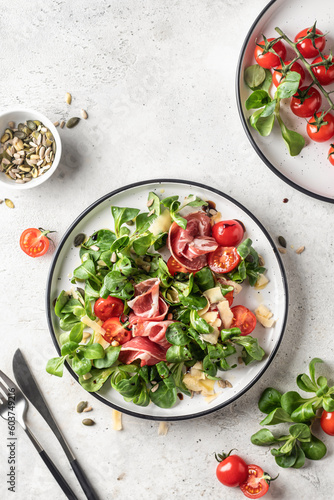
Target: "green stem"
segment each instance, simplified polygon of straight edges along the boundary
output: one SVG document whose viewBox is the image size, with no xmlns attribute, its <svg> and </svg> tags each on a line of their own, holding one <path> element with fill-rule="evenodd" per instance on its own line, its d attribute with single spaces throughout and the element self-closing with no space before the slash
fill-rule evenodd
<svg viewBox="0 0 334 500">
<path fill-rule="evenodd" d="M 320 90 L 326 99 L 330 106 L 330 109 L 334 110 L 334 104 L 330 97 L 329 93 L 326 91 L 318 81 L 312 71 L 311 66 L 306 60 L 300 52 L 297 47 L 297 44 L 291 41 L 282 31 L 278 26 L 274 29 L 280 34 L 281 38 L 285 40 L 294 50 L 299 57 L 299 59 L 303 62 L 313 81 L 317 86 Z"/>
</svg>

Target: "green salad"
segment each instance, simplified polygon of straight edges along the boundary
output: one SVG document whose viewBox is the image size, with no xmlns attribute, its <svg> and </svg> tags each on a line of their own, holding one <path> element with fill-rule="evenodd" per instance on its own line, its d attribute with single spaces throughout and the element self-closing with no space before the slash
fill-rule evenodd
<svg viewBox="0 0 334 500">
<path fill-rule="evenodd" d="M 111 206 L 111 213 L 114 229 L 100 229 L 88 238 L 82 234 L 76 236 L 76 243 L 81 242 L 79 252 L 81 264 L 73 270 L 72 287 L 60 293 L 54 304 L 54 312 L 59 319 L 61 356 L 49 360 L 46 368 L 48 373 L 61 377 L 66 359 L 78 376 L 80 384 L 89 392 L 96 392 L 107 382 L 127 400 L 137 405 L 146 406 L 151 402 L 162 408 L 171 408 L 182 396 L 198 392 L 205 396 L 214 395 L 214 383 L 222 379 L 220 372 L 233 369 L 236 365 L 228 361 L 235 352 L 246 364 L 262 360 L 265 354 L 257 339 L 250 335 L 256 324 L 255 315 L 243 305 L 232 306 L 233 299 L 246 279 L 252 287 L 261 279 L 265 270 L 250 238 L 244 239 L 244 226 L 238 221 L 223 221 L 211 204 L 191 194 L 182 201 L 177 195 L 161 199 L 155 192 L 149 192 L 146 212 L 133 208 Z"/>
</svg>

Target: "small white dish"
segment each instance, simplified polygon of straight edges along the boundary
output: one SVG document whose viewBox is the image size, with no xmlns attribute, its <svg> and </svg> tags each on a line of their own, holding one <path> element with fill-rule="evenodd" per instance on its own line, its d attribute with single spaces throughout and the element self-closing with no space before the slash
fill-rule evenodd
<svg viewBox="0 0 334 500">
<path fill-rule="evenodd" d="M 51 168 L 43 174 L 38 177 L 32 179 L 31 181 L 24 184 L 19 184 L 14 181 L 7 178 L 4 172 L 0 172 L 0 185 L 4 185 L 8 188 L 11 188 L 17 190 L 24 190 L 36 187 L 44 182 L 51 177 L 59 165 L 62 149 L 61 140 L 58 131 L 51 121 L 44 115 L 34 110 L 22 108 L 20 109 L 9 110 L 1 114 L 0 115 L 0 134 L 2 136 L 10 121 L 14 121 L 17 127 L 17 123 L 24 123 L 28 120 L 38 120 L 49 129 L 55 139 L 56 147 L 56 154 Z"/>
</svg>

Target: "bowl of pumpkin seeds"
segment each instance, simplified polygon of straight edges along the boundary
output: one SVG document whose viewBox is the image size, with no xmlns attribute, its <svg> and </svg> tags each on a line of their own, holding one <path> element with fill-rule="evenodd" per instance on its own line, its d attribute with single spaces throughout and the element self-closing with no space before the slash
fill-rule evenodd
<svg viewBox="0 0 334 500">
<path fill-rule="evenodd" d="M 47 180 L 55 171 L 59 164 L 61 155 L 61 142 L 60 137 L 53 123 L 46 117 L 40 113 L 33 110 L 25 109 L 20 109 L 6 112 L 0 115 L 0 183 L 4 184 L 8 187 L 15 189 L 26 189 L 38 186 Z"/>
</svg>

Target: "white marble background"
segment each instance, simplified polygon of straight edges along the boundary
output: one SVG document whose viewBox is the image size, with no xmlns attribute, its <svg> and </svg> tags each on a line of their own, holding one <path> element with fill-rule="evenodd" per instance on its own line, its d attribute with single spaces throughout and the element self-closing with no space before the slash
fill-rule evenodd
<svg viewBox="0 0 334 500">
<path fill-rule="evenodd" d="M 320 356 L 326 361 L 325 372 L 334 371 L 332 326 L 333 280 L 333 206 L 305 196 L 286 185 L 264 166 L 248 142 L 237 113 L 234 87 L 236 63 L 242 43 L 251 23 L 267 0 L 109 0 L 35 1 L 12 0 L 1 7 L 0 98 L 1 111 L 19 105 L 37 109 L 53 120 L 78 114 L 81 107 L 87 109 L 90 118 L 72 130 L 61 130 L 64 152 L 59 170 L 47 183 L 33 190 L 19 192 L 0 186 L 0 198 L 11 198 L 15 204 L 15 210 L 0 205 L 1 234 L 0 299 L 1 317 L 0 368 L 10 375 L 12 355 L 19 345 L 27 358 L 54 413 L 71 446 L 103 500 L 148 498 L 157 500 L 222 498 L 234 500 L 244 498 L 239 489 L 226 489 L 216 481 L 214 452 L 234 448 L 250 463 L 257 463 L 273 475 L 280 474 L 266 498 L 283 500 L 331 497 L 334 440 L 327 436 L 328 455 L 320 463 L 310 462 L 301 470 L 278 469 L 268 449 L 254 447 L 248 438 L 257 430 L 261 416 L 256 404 L 261 391 L 270 384 L 284 391 L 295 388 L 295 375 L 305 370 L 311 357 Z M 273 237 L 283 234 L 290 246 L 306 245 L 305 253 L 298 255 L 290 248 L 284 258 L 290 289 L 290 316 L 283 342 L 273 363 L 255 387 L 228 408 L 200 419 L 169 424 L 168 436 L 157 436 L 157 423 L 123 416 L 123 432 L 112 431 L 111 409 L 88 396 L 94 410 L 89 415 L 97 421 L 94 427 L 84 427 L 74 406 L 87 396 L 67 373 L 59 380 L 45 373 L 45 363 L 55 352 L 47 327 L 44 303 L 46 277 L 52 258 L 51 250 L 44 258 L 34 260 L 22 253 L 18 243 L 21 232 L 28 227 L 43 227 L 57 230 L 54 239 L 56 244 L 74 218 L 95 199 L 120 186 L 136 181 L 159 177 L 182 178 L 201 182 L 218 188 L 239 200 L 259 218 Z M 0 422 L 0 498 L 60 500 L 64 496 L 23 432 L 18 428 L 18 481 L 15 495 L 6 491 L 6 422 Z M 32 429 L 80 498 L 84 496 L 57 442 L 40 416 L 31 406 L 27 417 Z M 74 96 L 70 109 L 63 99 L 67 90 Z"/>
</svg>

